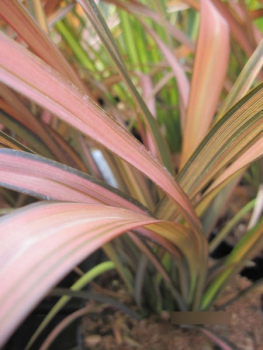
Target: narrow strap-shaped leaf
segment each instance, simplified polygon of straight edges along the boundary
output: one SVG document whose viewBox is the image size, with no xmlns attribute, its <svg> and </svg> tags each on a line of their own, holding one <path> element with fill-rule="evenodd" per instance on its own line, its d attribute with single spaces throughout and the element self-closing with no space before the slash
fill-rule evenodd
<svg viewBox="0 0 263 350">
<path fill-rule="evenodd" d="M 49 349 L 51 345 L 61 332 L 73 322 L 77 319 L 86 315 L 87 315 L 93 311 L 89 306 L 86 306 L 86 307 L 79 309 L 78 310 L 73 312 L 67 316 L 62 319 L 52 330 L 47 337 L 39 349 L 40 350 L 45 350 Z M 92 300 L 92 296 L 95 296 L 88 294 L 90 295 L 90 299 Z"/>
<path fill-rule="evenodd" d="M 151 133 L 153 142 L 158 153 L 158 157 L 166 168 L 174 175 L 174 171 L 172 165 L 171 156 L 166 141 L 163 137 L 156 121 L 153 117 L 139 93 L 135 87 L 128 73 L 121 55 L 117 46 L 106 23 L 94 1 L 95 0 L 78 0 L 83 9 L 91 22 L 99 37 L 112 60 L 123 79 L 141 114 L 142 117 L 148 128 L 150 133 Z"/>
<path fill-rule="evenodd" d="M 230 340 L 225 339 L 214 332 L 210 330 L 203 328 L 205 327 L 200 327 L 200 331 L 209 338 L 215 343 L 223 350 L 240 350 L 231 342 L 228 341 Z"/>
<path fill-rule="evenodd" d="M 258 189 L 255 206 L 247 228 L 248 230 L 254 227 L 260 219 L 262 215 L 263 211 L 263 184 L 260 184 Z"/>
<path fill-rule="evenodd" d="M 52 67 L 66 77 L 73 83 L 80 88 L 84 89 L 87 94 L 89 93 L 82 82 L 57 48 L 47 35 L 38 25 L 22 4 L 16 0 L 1 0 L 0 15 L 25 41 L 32 50 L 42 59 Z"/>
<path fill-rule="evenodd" d="M 203 195 L 201 201 L 197 204 L 196 209 L 196 213 L 197 211 L 199 217 L 202 215 L 209 205 L 214 197 L 227 186 L 227 185 L 232 179 L 239 178 L 248 166 L 263 156 L 263 139 L 261 136 L 258 141 L 257 141 L 235 161 L 231 165 L 225 169 L 221 175 L 215 180 Z M 231 192 L 230 188 L 227 190 Z"/>
<path fill-rule="evenodd" d="M 144 16 L 150 18 L 160 25 L 162 26 L 163 24 L 160 14 L 141 3 L 137 1 L 130 2 L 122 2 L 118 0 L 103 0 L 103 2 L 105 2 L 113 4 L 117 7 L 126 11 L 134 16 Z M 184 32 L 180 31 L 178 28 L 167 21 L 166 24 L 167 29 L 169 32 L 171 36 L 172 36 L 178 41 L 185 46 L 192 52 L 194 52 L 194 45 L 192 41 L 186 36 Z"/>
<path fill-rule="evenodd" d="M 239 350 L 234 344 L 229 342 L 230 341 L 223 338 L 214 332 L 203 327 L 204 326 L 185 325 L 180 326 L 183 328 L 190 329 L 195 329 L 201 332 L 210 339 L 216 344 L 223 350 Z"/>
<path fill-rule="evenodd" d="M 76 297 L 82 299 L 99 301 L 105 304 L 106 303 L 113 307 L 118 309 L 138 321 L 141 319 L 141 316 L 118 301 L 114 299 L 107 296 L 95 294 L 90 292 L 76 292 L 70 291 L 64 288 L 56 288 L 51 294 L 58 296 L 69 293 L 72 297 Z M 88 306 L 78 310 L 74 312 L 67 316 L 55 326 L 39 349 L 40 350 L 46 350 L 50 348 L 50 346 L 59 334 L 71 323 L 78 318 L 92 312 L 91 308 Z"/>
<path fill-rule="evenodd" d="M 218 173 L 224 169 L 244 153 L 257 142 L 262 137 L 263 131 L 263 84 L 260 84 L 244 97 L 220 119 L 204 139 L 189 160 L 178 176 L 177 181 L 191 199 L 215 178 Z M 171 205 L 168 198 L 165 198 L 159 205 L 156 213 L 162 217 L 169 218 L 175 213 L 175 209 Z"/>
<path fill-rule="evenodd" d="M 230 264 L 244 260 L 248 260 L 254 257 L 257 253 L 261 251 L 263 246 L 263 217 L 258 224 L 253 228 L 247 232 L 237 244 L 227 258 L 224 265 L 227 266 Z M 215 298 L 219 295 L 223 288 L 234 274 L 240 270 L 240 267 L 233 267 L 228 269 L 223 272 L 217 277 L 215 279 L 207 289 L 204 295 L 202 305 L 202 309 L 206 309 L 214 302 Z"/>
<path fill-rule="evenodd" d="M 243 290 L 237 294 L 235 293 L 233 297 L 232 297 L 222 304 L 221 304 L 217 307 L 217 311 L 218 310 L 224 309 L 227 306 L 235 302 L 244 296 L 248 293 L 255 294 L 263 294 L 263 278 L 261 278 L 253 283 L 252 285 Z"/>
<path fill-rule="evenodd" d="M 184 116 L 186 109 L 188 105 L 189 95 L 190 88 L 188 79 L 183 69 L 179 63 L 175 55 L 170 49 L 169 47 L 165 45 L 165 44 L 156 33 L 154 30 L 153 30 L 143 22 L 141 22 L 143 26 L 145 29 L 158 45 L 164 56 L 171 68 L 175 76 L 180 95 L 181 99 L 183 116 Z M 184 120 L 185 119 L 181 118 L 181 122 L 183 126 Z"/>
<path fill-rule="evenodd" d="M 48 33 L 48 29 L 47 20 L 44 10 L 41 0 L 27 0 L 27 2 L 28 8 L 31 14 L 36 20 L 42 29 L 47 33 Z"/>
<path fill-rule="evenodd" d="M 31 195 L 38 198 L 47 200 L 73 201 L 87 203 L 108 205 L 125 208 L 136 211 L 146 213 L 147 211 L 142 205 L 120 191 L 112 187 L 106 183 L 77 170 L 51 160 L 35 155 L 23 152 L 5 149 L 0 149 L 0 185 L 7 188 Z"/>
<path fill-rule="evenodd" d="M 24 151 L 30 153 L 35 153 L 27 147 L 23 145 L 8 135 L 2 131 L 0 129 L 0 144 L 5 145 L 3 146 L 8 147 L 12 149 L 17 150 Z"/>
<path fill-rule="evenodd" d="M 30 153 L 36 153 L 41 155 L 50 159 L 57 159 L 64 164 L 77 168 L 85 172 L 87 168 L 83 163 L 79 157 L 65 140 L 53 129 L 47 125 L 43 125 L 46 135 L 49 133 L 49 140 L 41 141 L 42 137 L 38 138 L 38 137 L 34 131 L 31 131 L 30 122 L 25 122 L 24 116 L 22 112 L 14 109 L 3 101 L 0 101 L 0 123 L 4 125 L 8 129 L 12 131 L 18 137 L 28 144 L 31 149 Z M 26 147 L 22 149 L 22 150 L 26 150 Z"/>
<path fill-rule="evenodd" d="M 216 236 L 210 243 L 209 246 L 209 252 L 212 253 L 225 238 L 236 226 L 237 224 L 244 216 L 246 214 L 254 208 L 257 199 L 253 199 L 248 203 L 231 219 Z"/>
<path fill-rule="evenodd" d="M 175 299 L 178 304 L 179 308 L 183 311 L 187 310 L 186 306 L 181 295 L 176 288 L 173 287 L 173 283 L 171 279 L 159 260 L 147 246 L 147 245 L 142 242 L 134 233 L 130 232 L 128 234 L 130 237 L 142 252 L 152 263 L 156 268 L 156 269 L 159 273 L 159 276 L 163 278 L 167 283 L 167 285 Z M 179 263 L 180 265 L 180 262 L 176 262 Z"/>
<path fill-rule="evenodd" d="M 83 48 L 80 43 L 73 34 L 63 21 L 62 20 L 57 23 L 56 24 L 56 28 L 65 41 L 69 46 L 70 48 L 81 63 L 83 67 L 93 72 L 95 71 L 94 63 L 87 53 Z"/>
<path fill-rule="evenodd" d="M 246 64 L 241 73 L 240 73 L 231 90 L 225 99 L 221 108 L 214 121 L 215 124 L 234 104 L 248 92 L 252 85 L 263 65 L 263 38 L 258 46 Z"/>
<path fill-rule="evenodd" d="M 253 52 L 253 43 L 250 42 L 244 26 L 240 23 L 238 21 L 232 13 L 228 7 L 228 4 L 223 2 L 220 0 L 212 0 L 212 1 L 218 10 L 227 21 L 234 37 L 239 44 L 248 56 L 250 56 Z"/>
<path fill-rule="evenodd" d="M 71 290 L 81 291 L 85 286 L 98 276 L 114 268 L 114 264 L 110 261 L 108 261 L 99 264 L 87 272 L 82 276 L 71 286 Z M 34 333 L 27 345 L 25 349 L 26 350 L 30 349 L 35 341 L 41 333 L 55 316 L 69 301 L 72 297 L 64 295 L 66 296 L 61 297 L 48 313 L 43 320 Z"/>
<path fill-rule="evenodd" d="M 211 124 L 217 107 L 218 101 L 223 85 L 227 69 L 230 44 L 228 26 L 225 20 L 209 0 L 202 0 L 201 3 L 200 26 L 197 43 L 191 86 L 190 97 L 186 117 L 186 121 L 183 130 L 183 143 L 180 168 L 184 166 L 186 162 L 207 133 Z"/>
<path fill-rule="evenodd" d="M 0 56 L 0 79 L 6 84 L 35 101 L 70 124 L 75 128 L 94 139 L 128 162 L 146 175 L 169 195 L 175 202 L 182 214 L 195 230 L 200 230 L 200 223 L 188 198 L 174 180 L 170 173 L 132 136 L 85 95 L 56 72 L 29 52 L 0 32 L 1 55 Z"/>
<path fill-rule="evenodd" d="M 38 137 L 19 122 L 16 119 L 12 117 L 12 114 L 19 114 L 17 113 L 5 103 L 3 107 L 3 101 L 0 100 L 0 122 L 6 129 L 11 130 L 18 138 L 22 140 L 26 140 L 27 144 L 32 151 L 50 159 L 54 159 L 54 155 Z M 4 112 L 5 109 L 8 113 Z"/>
<path fill-rule="evenodd" d="M 12 117 L 13 117 L 37 136 L 41 140 L 45 143 L 46 147 L 49 148 L 50 152 L 55 155 L 58 160 L 62 162 L 67 162 L 67 157 L 65 157 L 65 153 L 59 148 L 57 143 L 54 140 L 43 124 L 33 115 L 30 112 L 16 95 L 13 91 L 3 84 L 0 84 L 0 94 L 3 99 L 13 108 L 16 113 L 12 113 Z"/>
<path fill-rule="evenodd" d="M 192 267 L 191 271 L 195 282 L 197 272 L 201 268 L 199 258 L 195 259 L 196 248 L 191 249 L 191 237 L 189 230 L 182 226 L 167 222 L 163 223 L 157 220 L 135 212 L 123 209 L 79 203 L 53 203 L 45 202 L 31 205 L 18 210 L 0 219 L 0 277 L 3 285 L 0 291 L 0 347 L 4 344 L 18 325 L 53 286 L 75 266 L 97 249 L 122 233 L 135 228 L 150 225 L 152 231 L 169 238 L 171 242 L 178 244 L 180 249 L 188 255 L 187 259 Z"/>
</svg>

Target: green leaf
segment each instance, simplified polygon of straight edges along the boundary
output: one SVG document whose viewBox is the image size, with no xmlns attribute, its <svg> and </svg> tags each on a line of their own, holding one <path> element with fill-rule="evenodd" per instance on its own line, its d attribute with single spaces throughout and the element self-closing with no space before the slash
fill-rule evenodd
<svg viewBox="0 0 263 350">
<path fill-rule="evenodd" d="M 171 156 L 167 144 L 160 131 L 158 125 L 141 97 L 139 93 L 133 84 L 127 71 L 123 60 L 115 42 L 107 25 L 95 3 L 93 0 L 85 1 L 87 0 L 78 0 L 83 9 L 88 17 L 101 40 L 108 53 L 112 59 L 116 67 L 123 79 L 140 112 L 142 117 L 148 128 L 152 136 L 155 146 L 158 155 L 164 166 L 173 174 L 174 172 L 172 165 Z"/>
<path fill-rule="evenodd" d="M 228 256 L 224 264 L 227 268 L 228 265 L 253 258 L 262 249 L 263 245 L 263 217 L 257 225 L 246 233 Z M 240 270 L 240 266 L 230 268 L 222 272 L 210 285 L 205 292 L 203 297 L 202 308 L 204 310 L 210 307 L 215 300 L 228 282 L 233 276 L 236 273 Z"/>
<path fill-rule="evenodd" d="M 114 269 L 114 264 L 109 261 L 101 263 L 94 267 L 83 275 L 83 276 L 78 279 L 78 281 L 73 284 L 70 289 L 72 290 L 79 291 L 85 287 L 89 283 L 94 279 L 103 273 L 112 269 Z M 45 317 L 34 333 L 27 345 L 25 349 L 26 350 L 30 349 L 36 340 L 43 331 L 58 312 L 70 301 L 71 297 L 69 296 L 62 296 L 58 301 L 52 308 Z"/>
<path fill-rule="evenodd" d="M 177 181 L 186 193 L 192 200 L 201 191 L 225 169 L 236 160 L 241 156 L 262 138 L 263 126 L 263 83 L 261 83 L 244 97 L 230 110 L 217 123 L 207 135 L 196 150 L 178 176 Z M 160 203 L 156 212 L 157 215 L 166 219 L 173 217 L 176 211 L 168 198 L 164 198 L 164 200 Z"/>
</svg>

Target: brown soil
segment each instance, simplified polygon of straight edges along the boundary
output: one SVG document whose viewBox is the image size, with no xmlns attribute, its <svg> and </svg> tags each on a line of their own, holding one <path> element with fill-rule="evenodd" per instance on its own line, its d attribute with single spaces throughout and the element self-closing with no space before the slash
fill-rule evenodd
<svg viewBox="0 0 263 350">
<path fill-rule="evenodd" d="M 182 329 L 177 326 L 170 324 L 169 313 L 163 312 L 157 323 L 157 316 L 142 320 L 138 322 L 125 315 L 104 305 L 96 314 L 90 315 L 84 318 L 82 328 L 85 341 L 86 350 L 132 350 L 136 349 L 145 350 L 214 350 L 221 348 L 212 341 L 198 329 Z M 227 341 L 233 343 L 230 349 L 247 350 L 263 350 L 263 316 L 261 308 L 261 295 L 248 294 L 243 297 L 231 305 L 225 308 L 226 311 L 230 311 L 232 314 L 231 324 L 227 326 L 222 325 L 218 326 L 210 326 L 204 327 Z M 232 295 L 232 294 L 249 286 L 250 282 L 245 278 L 237 277 L 226 290 L 221 299 L 222 303 Z M 91 307 L 96 304 L 90 302 Z"/>
</svg>

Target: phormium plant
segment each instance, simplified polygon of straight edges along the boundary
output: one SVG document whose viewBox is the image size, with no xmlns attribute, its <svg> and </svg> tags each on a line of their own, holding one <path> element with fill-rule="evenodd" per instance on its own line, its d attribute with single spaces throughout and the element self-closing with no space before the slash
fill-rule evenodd
<svg viewBox="0 0 263 350">
<path fill-rule="evenodd" d="M 260 181 L 256 181 L 263 149 L 263 85 L 259 83 L 262 77 L 263 44 L 257 2 L 249 4 L 216 0 L 186 1 L 179 7 L 163 0 L 157 2 L 106 0 L 96 5 L 94 0 L 63 1 L 19 0 L 0 0 L 1 31 L 0 36 L 0 124 L 0 175 L 1 193 L 0 246 L 0 274 L 2 285 L 0 292 L 0 347 L 4 344 L 29 313 L 60 280 L 90 254 L 101 246 L 111 261 L 86 272 L 52 310 L 28 344 L 29 349 L 41 331 L 64 304 L 97 275 L 115 267 L 143 313 L 178 310 L 210 310 L 228 283 L 263 247 L 263 220 L 257 217 L 229 255 L 218 266 L 209 256 L 243 215 L 258 206 L 255 196 Z M 211 241 L 211 233 L 236 187 L 253 162 L 251 170 L 254 194 L 245 207 L 241 209 Z M 102 169 L 97 154 L 108 164 L 111 183 L 107 184 L 108 172 Z M 261 287 L 259 281 L 251 290 Z"/>
</svg>

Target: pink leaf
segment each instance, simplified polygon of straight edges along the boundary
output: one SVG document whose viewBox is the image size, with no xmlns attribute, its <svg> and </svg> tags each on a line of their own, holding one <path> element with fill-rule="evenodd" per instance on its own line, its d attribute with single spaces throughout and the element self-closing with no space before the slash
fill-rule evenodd
<svg viewBox="0 0 263 350">
<path fill-rule="evenodd" d="M 1 242 L 0 251 L 0 276 L 1 280 L 0 301 L 0 348 L 18 325 L 47 292 L 53 286 L 66 274 L 86 257 L 107 242 L 125 231 L 136 227 L 155 222 L 156 220 L 140 214 L 121 209 L 77 203 L 40 203 L 22 209 L 0 219 L 1 230 L 0 235 Z"/>
<path fill-rule="evenodd" d="M 167 170 L 132 136 L 85 95 L 56 72 L 21 46 L 10 39 L 1 33 L 0 38 L 1 51 L 0 60 L 0 79 L 9 86 L 18 91 L 58 116 L 75 128 L 84 133 L 103 145 L 135 167 L 146 175 L 169 195 L 176 203 L 178 208 L 182 214 L 195 230 L 200 230 L 201 225 L 188 198 Z"/>
<path fill-rule="evenodd" d="M 16 0 L 1 0 L 0 15 L 17 33 L 28 45 L 34 53 L 72 82 L 77 86 L 84 89 L 88 93 L 87 89 L 58 49 L 43 30 L 39 26 L 38 24 L 21 3 Z"/>
<path fill-rule="evenodd" d="M 126 195 L 103 182 L 96 179 L 77 170 L 39 156 L 23 152 L 6 149 L 0 149 L 0 185 L 18 191 L 43 199 L 80 202 L 94 204 L 101 204 L 114 206 L 124 208 L 143 213 L 146 212 L 141 205 Z"/>
<path fill-rule="evenodd" d="M 154 231 L 162 235 L 171 237 L 171 242 L 177 242 L 190 258 L 191 272 L 195 274 L 200 267 L 199 260 L 194 260 L 196 249 L 189 235 L 190 231 L 183 227 L 169 222 L 165 223 L 141 214 L 124 209 L 78 203 L 54 203 L 42 202 L 25 207 L 5 216 L 0 219 L 0 238 L 1 242 L 0 249 L 0 277 L 1 281 L 0 298 L 0 348 L 5 343 L 15 329 L 51 288 L 73 268 L 89 255 L 101 246 L 118 236 L 123 232 L 147 225 Z"/>
</svg>

